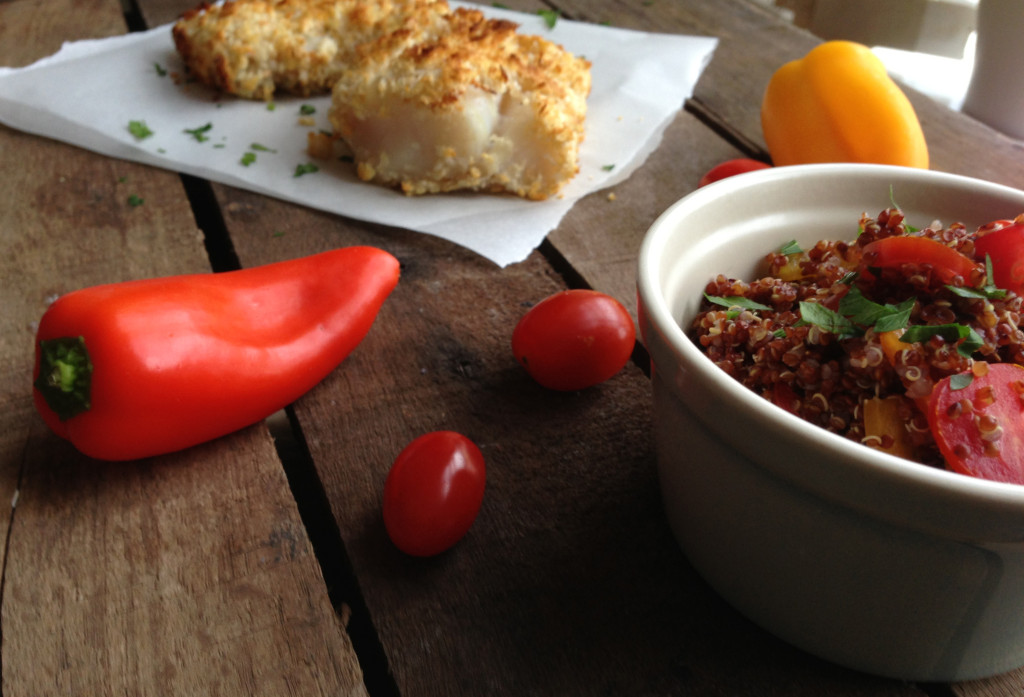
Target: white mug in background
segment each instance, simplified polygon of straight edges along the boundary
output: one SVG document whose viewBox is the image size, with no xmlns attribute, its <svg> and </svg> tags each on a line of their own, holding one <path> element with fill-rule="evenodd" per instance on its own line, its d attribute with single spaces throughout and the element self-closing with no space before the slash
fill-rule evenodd
<svg viewBox="0 0 1024 697">
<path fill-rule="evenodd" d="M 962 107 L 963 112 L 1014 138 L 1024 139 L 1024 55 L 1020 47 L 1024 31 L 1024 0 L 979 0 L 977 20 L 977 37 L 973 71 Z"/>
</svg>

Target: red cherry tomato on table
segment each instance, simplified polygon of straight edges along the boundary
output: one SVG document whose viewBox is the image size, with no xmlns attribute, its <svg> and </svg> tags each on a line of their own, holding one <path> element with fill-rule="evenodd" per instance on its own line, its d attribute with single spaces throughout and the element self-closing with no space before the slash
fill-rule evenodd
<svg viewBox="0 0 1024 697">
<path fill-rule="evenodd" d="M 577 289 L 559 292 L 539 302 L 520 319 L 513 332 L 511 343 L 515 358 L 538 383 L 550 389 L 565 391 L 579 390 L 603 382 L 619 372 L 630 358 L 635 345 L 635 329 L 631 315 L 620 302 L 608 295 L 592 290 Z"/>
<path fill-rule="evenodd" d="M 927 415 L 930 429 L 950 469 L 957 472 L 984 479 L 1024 484 L 1024 431 L 1020 428 L 1024 415 L 1024 367 L 1008 363 L 976 365 L 973 375 L 959 375 L 946 378 L 936 384 L 929 401 Z M 958 385 L 966 379 L 970 381 L 966 386 Z"/>
<path fill-rule="evenodd" d="M 701 177 L 698 186 L 701 187 L 716 181 L 747 172 L 770 168 L 772 166 L 757 160 L 746 158 L 740 158 L 722 162 L 714 167 Z"/>
<path fill-rule="evenodd" d="M 1024 296 L 1024 222 L 1004 221 L 993 222 L 979 230 L 979 236 L 975 242 L 975 259 L 984 264 L 986 254 L 991 259 L 993 282 L 998 287 Z"/>
<path fill-rule="evenodd" d="M 383 518 L 389 536 L 398 548 L 409 555 L 426 557 L 438 554 L 455 545 L 468 531 L 475 519 L 482 503 L 485 485 L 485 463 L 480 449 L 467 437 L 452 431 L 435 431 L 420 436 L 407 445 L 394 461 L 386 480 L 383 493 Z"/>
</svg>

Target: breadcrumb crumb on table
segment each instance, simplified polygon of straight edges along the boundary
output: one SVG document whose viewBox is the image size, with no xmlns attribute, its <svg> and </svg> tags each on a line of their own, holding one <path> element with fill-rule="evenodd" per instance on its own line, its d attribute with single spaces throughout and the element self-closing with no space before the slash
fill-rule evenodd
<svg viewBox="0 0 1024 697">
<path fill-rule="evenodd" d="M 325 160 L 332 159 L 335 154 L 335 145 L 338 139 L 332 134 L 317 131 L 310 131 L 307 135 L 307 152 L 313 159 Z"/>
</svg>

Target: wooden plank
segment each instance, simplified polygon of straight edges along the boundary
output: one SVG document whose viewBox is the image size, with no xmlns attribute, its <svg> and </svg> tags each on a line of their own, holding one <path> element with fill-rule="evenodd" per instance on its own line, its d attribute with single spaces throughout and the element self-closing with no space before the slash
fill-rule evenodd
<svg viewBox="0 0 1024 697">
<path fill-rule="evenodd" d="M 569 16 L 650 31 L 671 27 L 674 32 L 719 36 L 720 44 L 698 87 L 691 109 L 707 118 L 748 146 L 746 154 L 765 155 L 759 120 L 760 97 L 773 71 L 785 62 L 801 56 L 819 40 L 778 20 L 772 13 L 745 3 L 646 3 L 642 9 L 570 1 L 558 3 Z M 695 186 L 700 174 L 718 161 L 741 155 L 716 145 L 717 151 L 708 152 L 707 133 L 679 118 L 662 145 L 641 172 L 617 188 L 614 207 L 594 196 L 578 204 L 550 239 L 569 266 L 577 270 L 591 286 L 611 291 L 623 300 L 633 291 L 630 282 L 630 246 L 637 247 L 649 222 L 671 202 L 671 195 L 685 195 Z M 1024 188 L 1024 145 L 908 89 L 928 139 L 933 169 L 976 177 Z M 1024 693 L 1024 668 L 1006 675 L 952 686 L 962 697 L 1016 695 Z M 619 246 L 604 246 L 593 240 L 592 231 L 604 224 L 620 230 Z M 670 182 L 679 184 L 671 193 L 663 193 Z"/>
<path fill-rule="evenodd" d="M 592 3 L 587 0 L 560 0 L 557 4 L 567 16 L 629 28 L 719 37 L 720 43 L 695 92 L 694 107 L 734 133 L 751 153 L 765 148 L 760 126 L 760 102 L 771 73 L 787 61 L 801 57 L 820 41 L 810 33 L 787 24 L 763 7 L 746 1 L 681 3 L 651 2 L 638 5 L 606 2 Z M 910 88 L 905 90 L 916 108 L 930 148 L 932 169 L 957 173 L 1024 188 L 1024 143 L 1009 138 L 959 112 L 955 112 Z"/>
<path fill-rule="evenodd" d="M 792 695 L 917 695 L 915 688 L 839 670 L 794 650 L 744 622 L 707 589 L 679 553 L 662 519 L 649 439 L 649 386 L 635 366 L 606 384 L 581 394 L 559 395 L 540 390 L 516 365 L 507 346 L 512 327 L 527 306 L 566 285 L 539 254 L 504 271 L 441 240 L 338 218 L 227 187 L 214 186 L 234 248 L 244 266 L 339 246 L 370 243 L 391 250 L 403 263 L 403 278 L 365 341 L 334 374 L 293 406 L 397 687 L 401 694 L 583 694 L 693 689 L 766 695 L 784 688 Z M 488 493 L 481 516 L 471 533 L 453 552 L 431 560 L 409 560 L 390 546 L 380 520 L 379 499 L 387 469 L 400 448 L 420 433 L 443 428 L 463 431 L 482 446 L 490 466 Z M 595 243 L 612 247 L 617 230 L 604 224 L 594 231 Z M 680 127 L 695 127 L 689 117 Z"/>
<path fill-rule="evenodd" d="M 717 599 L 682 558 L 662 517 L 649 439 L 649 390 L 646 378 L 634 366 L 602 386 L 581 393 L 554 394 L 537 387 L 514 362 L 507 344 L 512 327 L 527 305 L 565 285 L 539 254 L 504 271 L 441 240 L 347 221 L 230 188 L 217 188 L 238 255 L 247 264 L 349 244 L 372 243 L 390 250 L 403 262 L 403 278 L 366 339 L 336 372 L 293 406 L 307 445 L 324 486 L 348 556 L 401 695 L 514 694 L 563 695 L 685 690 L 766 695 L 784 688 L 791 695 L 914 695 L 914 688 L 836 669 L 789 647 L 753 627 Z M 380 519 L 380 494 L 391 460 L 411 438 L 436 428 L 460 430 L 481 445 L 490 469 L 483 512 L 468 536 L 450 553 L 426 560 L 407 559 L 390 545 Z"/>
<path fill-rule="evenodd" d="M 136 463 L 111 464 L 89 461 L 47 430 L 32 407 L 30 390 L 34 325 L 54 296 L 80 286 L 133 278 L 209 270 L 209 263 L 180 181 L 175 174 L 100 157 L 75 148 L 0 128 L 0 162 L 6 175 L 0 191 L 0 236 L 5 252 L 0 261 L 0 285 L 5 309 L 0 318 L 0 493 L 4 546 L 2 590 L 3 690 L 5 695 L 71 694 L 106 695 L 252 695 L 365 694 L 357 659 L 331 602 L 266 427 L 258 426 L 183 453 Z M 114 34 L 125 29 L 118 1 L 47 0 L 0 3 L 0 64 L 25 64 L 56 49 L 62 39 Z M 145 199 L 137 208 L 127 202 L 132 193 Z"/>
<path fill-rule="evenodd" d="M 696 189 L 700 177 L 716 163 L 745 155 L 720 138 L 690 113 L 680 113 L 667 130 L 660 146 L 637 173 L 625 181 L 605 191 L 598 192 L 578 202 L 548 239 L 555 250 L 588 286 L 613 295 L 635 314 L 637 253 L 646 233 L 657 217 L 679 199 Z"/>
<path fill-rule="evenodd" d="M 531 302 L 566 285 L 539 254 L 504 271 L 440 240 L 337 218 L 226 187 L 214 187 L 236 251 L 244 266 L 348 244 L 373 243 L 393 251 L 403 263 L 403 279 L 367 338 L 342 367 L 293 407 L 400 694 L 419 694 L 663 692 L 812 695 L 920 695 L 914 687 L 839 670 L 796 651 L 746 623 L 707 589 L 678 552 L 661 516 L 649 442 L 647 379 L 634 367 L 599 388 L 574 395 L 553 395 L 536 388 L 513 362 L 506 342 L 515 320 Z M 379 517 L 380 491 L 392 458 L 411 437 L 435 428 L 459 429 L 479 442 L 488 458 L 490 477 L 484 508 L 470 535 L 452 552 L 432 560 L 407 559 L 390 547 Z M 581 205 L 551 238 L 559 252 L 574 245 L 571 270 L 626 299 L 632 246 L 659 208 L 693 185 L 706 164 L 736 151 L 684 114 L 671 127 L 668 142 L 642 173 L 617 189 L 615 202 L 599 194 Z M 602 212 L 624 200 L 611 225 Z M 596 19 L 613 4 L 589 4 Z"/>
</svg>

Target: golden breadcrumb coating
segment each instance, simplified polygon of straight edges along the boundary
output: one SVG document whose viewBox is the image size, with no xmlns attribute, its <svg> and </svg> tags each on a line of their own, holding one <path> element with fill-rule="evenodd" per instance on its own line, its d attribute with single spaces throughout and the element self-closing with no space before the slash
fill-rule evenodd
<svg viewBox="0 0 1024 697">
<path fill-rule="evenodd" d="M 329 92 L 340 72 L 352 59 L 356 48 L 361 44 L 403 27 L 431 23 L 432 17 L 449 11 L 445 0 L 228 0 L 220 5 L 205 3 L 185 13 L 171 29 L 175 43 L 191 76 L 203 83 L 238 97 L 269 100 L 278 89 L 305 96 Z"/>
<path fill-rule="evenodd" d="M 584 136 L 584 122 L 591 81 L 589 62 L 540 37 L 520 34 L 513 22 L 485 18 L 478 10 L 458 9 L 431 23 L 403 28 L 359 48 L 357 62 L 340 77 L 333 90 L 330 117 L 335 132 L 350 145 L 361 179 L 399 187 L 410 195 L 466 189 L 510 192 L 529 199 L 544 199 L 557 193 L 579 170 L 578 151 Z"/>
</svg>

